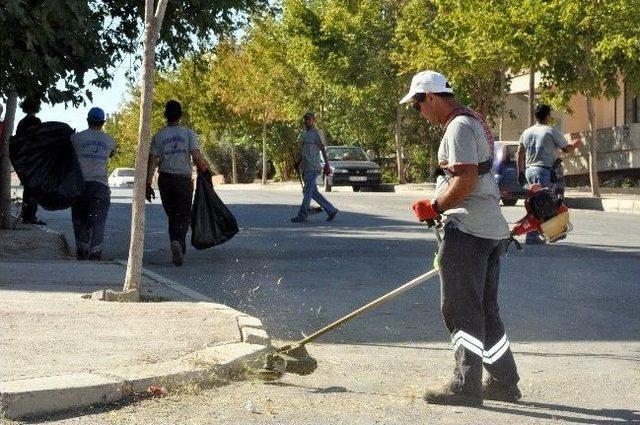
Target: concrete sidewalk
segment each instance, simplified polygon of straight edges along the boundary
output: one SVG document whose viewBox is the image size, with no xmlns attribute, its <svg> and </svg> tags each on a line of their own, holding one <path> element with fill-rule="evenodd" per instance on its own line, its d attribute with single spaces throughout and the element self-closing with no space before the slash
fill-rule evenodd
<svg viewBox="0 0 640 425">
<path fill-rule="evenodd" d="M 82 298 L 82 294 L 108 288 L 121 289 L 126 267 L 120 264 L 69 261 L 64 259 L 30 260 L 9 260 L 0 258 L 0 333 L 2 337 L 0 348 L 0 409 L 7 418 L 19 418 L 114 401 L 131 394 L 146 392 L 152 386 L 170 388 L 189 384 L 215 382 L 243 368 L 245 361 L 261 355 L 269 341 L 260 321 L 228 307 L 208 301 L 206 297 L 149 272 L 145 273 L 142 291 L 149 303 L 111 303 Z"/>
</svg>

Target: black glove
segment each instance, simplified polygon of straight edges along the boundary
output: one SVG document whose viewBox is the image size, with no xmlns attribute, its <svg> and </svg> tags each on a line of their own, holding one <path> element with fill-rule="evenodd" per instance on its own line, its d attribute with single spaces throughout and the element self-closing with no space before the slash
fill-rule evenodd
<svg viewBox="0 0 640 425">
<path fill-rule="evenodd" d="M 518 180 L 519 184 L 524 187 L 527 183 L 527 179 L 526 178 L 525 173 L 519 173 Z"/>
<path fill-rule="evenodd" d="M 152 202 L 152 199 L 155 199 L 155 192 L 151 185 L 147 185 L 149 186 L 146 186 L 146 191 L 145 195 L 146 199 L 148 202 Z"/>
</svg>

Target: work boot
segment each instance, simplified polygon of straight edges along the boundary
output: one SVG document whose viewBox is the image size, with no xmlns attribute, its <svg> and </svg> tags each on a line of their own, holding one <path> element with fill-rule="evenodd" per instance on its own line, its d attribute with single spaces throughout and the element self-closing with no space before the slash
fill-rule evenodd
<svg viewBox="0 0 640 425">
<path fill-rule="evenodd" d="M 183 263 L 183 257 L 184 255 L 182 246 L 180 242 L 178 241 L 171 241 L 171 245 L 172 261 L 176 266 L 181 266 Z"/>
<path fill-rule="evenodd" d="M 88 260 L 89 258 L 89 252 L 81 249 L 76 249 L 76 254 L 77 260 L 82 261 Z"/>
<path fill-rule="evenodd" d="M 502 384 L 493 378 L 489 378 L 486 382 L 483 383 L 483 396 L 485 399 L 516 403 L 522 396 L 517 384 Z"/>
<path fill-rule="evenodd" d="M 458 392 L 454 391 L 452 383 L 450 383 L 438 389 L 427 389 L 423 397 L 426 402 L 431 404 L 467 406 L 475 407 L 482 406 L 483 402 L 481 395 L 471 394 L 463 392 Z"/>
</svg>

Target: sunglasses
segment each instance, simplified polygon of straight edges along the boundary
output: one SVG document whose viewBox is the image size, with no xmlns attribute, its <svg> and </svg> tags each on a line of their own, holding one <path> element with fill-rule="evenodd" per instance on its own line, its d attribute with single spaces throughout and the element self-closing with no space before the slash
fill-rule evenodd
<svg viewBox="0 0 640 425">
<path fill-rule="evenodd" d="M 412 108 L 418 112 L 420 112 L 421 111 L 420 104 L 422 102 L 426 99 L 426 93 L 417 93 L 413 96 L 412 101 Z"/>
</svg>

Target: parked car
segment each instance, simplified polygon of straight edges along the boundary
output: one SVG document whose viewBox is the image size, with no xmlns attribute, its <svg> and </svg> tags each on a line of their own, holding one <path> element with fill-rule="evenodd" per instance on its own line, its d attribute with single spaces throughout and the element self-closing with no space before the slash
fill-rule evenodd
<svg viewBox="0 0 640 425">
<path fill-rule="evenodd" d="M 516 205 L 518 199 L 527 199 L 528 190 L 521 185 L 518 180 L 517 161 L 517 152 L 519 143 L 516 141 L 496 141 L 494 145 L 494 176 L 499 187 L 500 193 L 500 198 L 504 206 L 512 206 Z"/>
<path fill-rule="evenodd" d="M 379 187 L 381 183 L 381 169 L 379 165 L 371 161 L 363 149 L 356 146 L 328 146 L 326 149 L 331 168 L 331 172 L 328 176 L 324 176 L 322 183 L 326 192 L 330 192 L 333 186 L 351 186 L 354 191 L 358 191 L 363 187 L 375 189 Z"/>
<path fill-rule="evenodd" d="M 134 168 L 116 168 L 110 175 L 108 179 L 108 186 L 116 188 L 132 188 L 134 183 Z"/>
</svg>

